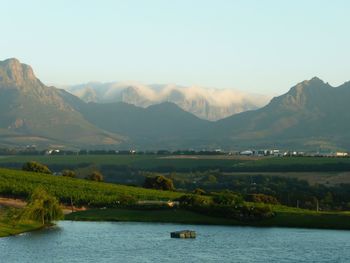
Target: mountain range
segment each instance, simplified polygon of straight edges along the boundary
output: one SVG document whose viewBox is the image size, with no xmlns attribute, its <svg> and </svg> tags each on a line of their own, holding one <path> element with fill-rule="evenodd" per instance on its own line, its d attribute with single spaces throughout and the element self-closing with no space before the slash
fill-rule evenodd
<svg viewBox="0 0 350 263">
<path fill-rule="evenodd" d="M 142 107 L 121 101 L 116 102 L 111 98 L 112 102 L 104 101 L 104 103 L 88 102 L 64 90 L 46 86 L 35 76 L 31 67 L 21 63 L 16 59 L 9 59 L 0 62 L 0 147 L 14 147 L 34 144 L 42 148 L 48 147 L 65 148 L 110 148 L 127 149 L 131 148 L 146 149 L 212 149 L 216 148 L 231 149 L 266 148 L 299 149 L 339 149 L 350 150 L 350 119 L 348 102 L 350 98 L 350 81 L 336 88 L 317 78 L 301 82 L 290 89 L 287 93 L 272 99 L 267 105 L 255 110 L 249 110 L 215 121 L 210 121 L 192 114 L 176 104 L 169 101 L 147 106 L 148 102 Z M 128 93 L 130 97 L 127 101 L 140 99 L 138 95 L 133 96 Z M 161 86 L 159 90 L 167 89 Z M 103 90 L 101 94 L 107 94 Z"/>
<path fill-rule="evenodd" d="M 184 110 L 189 112 L 203 119 L 214 121 L 242 112 L 259 108 L 267 104 L 270 98 L 269 96 L 245 93 L 231 89 L 210 89 L 192 86 L 193 87 L 185 87 L 173 85 L 144 85 L 137 83 L 106 83 L 90 82 L 90 83 L 66 87 L 66 90 L 77 96 L 86 102 L 106 103 L 117 102 L 123 102 L 145 108 L 149 106 L 159 104 L 165 102 L 170 102 L 175 104 Z"/>
</svg>

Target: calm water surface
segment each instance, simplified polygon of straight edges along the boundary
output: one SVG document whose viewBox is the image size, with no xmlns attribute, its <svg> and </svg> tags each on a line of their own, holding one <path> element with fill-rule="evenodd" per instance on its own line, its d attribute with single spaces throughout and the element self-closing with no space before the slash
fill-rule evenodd
<svg viewBox="0 0 350 263">
<path fill-rule="evenodd" d="M 280 262 L 350 262 L 350 231 L 313 230 L 301 229 L 208 226 L 146 223 L 73 222 L 65 221 L 59 223 L 57 227 L 40 231 L 0 239 L 0 262 L 8 263 L 19 262 L 146 262 Z M 170 231 L 187 229 L 196 230 L 198 236 L 195 240 L 185 239 L 170 239 Z"/>
</svg>

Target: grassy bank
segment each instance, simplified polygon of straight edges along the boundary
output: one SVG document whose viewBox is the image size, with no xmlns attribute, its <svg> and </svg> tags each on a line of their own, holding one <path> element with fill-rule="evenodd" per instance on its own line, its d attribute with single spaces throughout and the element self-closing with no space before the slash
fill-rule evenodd
<svg viewBox="0 0 350 263">
<path fill-rule="evenodd" d="M 8 236 L 15 235 L 26 232 L 37 230 L 43 227 L 43 225 L 39 224 L 40 223 L 30 221 L 18 222 L 14 223 L 14 221 L 7 218 L 6 215 L 6 209 L 2 208 L 0 208 L 0 237 L 4 237 Z"/>
<path fill-rule="evenodd" d="M 66 216 L 65 220 L 90 221 L 118 221 L 141 222 L 179 223 L 188 224 L 228 225 L 267 227 L 288 227 L 309 228 L 332 229 L 343 229 L 350 230 L 350 214 L 346 212 L 337 213 L 333 212 L 318 212 L 300 209 L 287 208 L 287 207 L 278 206 L 274 208 L 276 215 L 272 218 L 259 221 L 248 222 L 244 222 L 236 220 L 209 216 L 181 209 L 163 210 L 143 210 L 121 209 L 95 209 L 73 213 Z"/>
</svg>

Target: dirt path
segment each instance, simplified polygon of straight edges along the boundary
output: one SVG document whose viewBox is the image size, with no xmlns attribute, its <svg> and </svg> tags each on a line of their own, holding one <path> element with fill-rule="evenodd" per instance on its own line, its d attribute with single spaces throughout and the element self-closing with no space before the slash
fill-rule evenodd
<svg viewBox="0 0 350 263">
<path fill-rule="evenodd" d="M 24 201 L 20 199 L 4 198 L 0 197 L 0 206 L 12 207 L 19 208 L 23 208 L 27 203 Z"/>
</svg>

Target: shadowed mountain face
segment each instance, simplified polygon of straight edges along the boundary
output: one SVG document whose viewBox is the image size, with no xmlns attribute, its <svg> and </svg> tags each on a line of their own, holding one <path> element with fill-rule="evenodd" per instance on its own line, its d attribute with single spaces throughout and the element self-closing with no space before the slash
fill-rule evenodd
<svg viewBox="0 0 350 263">
<path fill-rule="evenodd" d="M 266 106 L 258 110 L 247 112 L 221 120 L 217 124 L 216 129 L 220 131 L 221 136 L 228 139 L 229 143 L 241 145 L 245 144 L 261 146 L 272 146 L 304 149 L 307 148 L 313 149 L 324 148 L 341 148 L 350 149 L 350 127 L 349 101 L 350 97 L 350 83 L 346 83 L 339 87 L 334 88 L 316 77 L 308 81 L 304 81 L 291 88 L 289 92 L 281 96 L 275 98 Z"/>
<path fill-rule="evenodd" d="M 61 96 L 66 92 L 52 87 L 47 87 L 36 78 L 30 66 L 22 64 L 17 59 L 8 59 L 0 63 L 0 142 L 4 145 L 23 145 L 27 144 L 48 145 L 72 145 L 76 146 L 88 144 L 92 145 L 117 144 L 121 141 L 120 137 L 106 132 L 92 125 L 82 117 L 81 113 L 75 110 L 70 104 L 66 102 L 64 96 Z"/>
<path fill-rule="evenodd" d="M 181 109 L 176 105 L 172 103 L 164 103 L 143 108 L 138 107 L 126 103 L 120 102 L 106 104 L 88 103 L 81 111 L 87 120 L 99 127 L 110 132 L 127 135 L 130 139 L 130 143 L 133 147 L 151 149 L 170 149 L 189 148 L 192 146 L 197 147 L 200 145 L 208 146 L 207 142 L 200 135 L 213 123 L 201 119 Z"/>
</svg>

